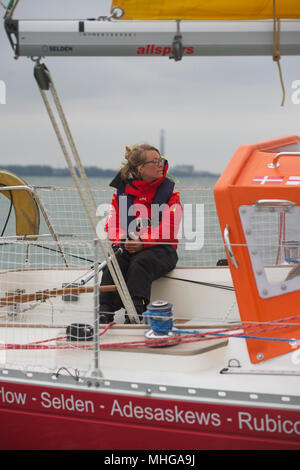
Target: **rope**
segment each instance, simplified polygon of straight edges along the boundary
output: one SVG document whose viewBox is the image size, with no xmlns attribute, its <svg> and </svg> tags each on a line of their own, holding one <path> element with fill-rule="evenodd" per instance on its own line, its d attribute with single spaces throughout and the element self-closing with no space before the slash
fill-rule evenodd
<svg viewBox="0 0 300 470">
<path fill-rule="evenodd" d="M 285 240 L 285 230 L 286 226 L 285 213 L 280 213 L 279 222 L 279 237 L 277 254 L 276 259 L 276 263 L 274 264 L 278 265 L 281 261 L 281 252 L 282 240 Z"/>
<path fill-rule="evenodd" d="M 220 284 L 210 283 L 200 281 L 190 280 L 192 279 L 179 278 L 171 276 L 165 275 L 164 277 L 172 280 L 176 280 L 186 282 L 192 283 L 209 287 L 217 288 L 232 291 L 234 291 L 234 287 Z"/>
<path fill-rule="evenodd" d="M 297 315 L 289 317 L 268 322 L 250 323 L 249 325 L 233 327 L 221 330 L 220 329 L 207 332 L 192 331 L 184 330 L 178 330 L 182 335 L 179 340 L 178 337 L 172 337 L 155 340 L 155 345 L 160 345 L 186 343 L 200 341 L 214 340 L 216 336 L 222 336 L 222 338 L 237 338 L 256 339 L 272 341 L 295 342 L 300 342 L 300 339 L 277 338 L 257 336 L 250 333 L 269 332 L 274 330 L 287 329 L 298 324 L 289 324 L 285 322 L 300 319 L 300 315 Z M 66 340 L 66 335 L 25 344 L 0 344 L 0 350 L 11 349 L 22 349 L 26 350 L 39 349 L 80 349 L 91 348 L 90 344 L 72 344 L 50 345 L 44 344 L 51 342 L 61 340 Z M 147 340 L 145 341 L 137 341 L 101 344 L 99 348 L 142 347 L 147 347 L 154 342 Z M 115 324 L 112 321 L 98 336 L 104 335 L 107 330 Z M 260 328 L 261 324 L 270 326 L 267 328 Z M 244 333 L 234 333 L 242 329 Z M 245 335 L 244 330 L 251 334 Z"/>
<path fill-rule="evenodd" d="M 12 0 L 9 4 L 7 8 L 7 14 L 5 15 L 5 19 L 11 19 L 14 12 L 19 2 L 19 0 Z"/>
<path fill-rule="evenodd" d="M 281 55 L 280 54 L 280 19 L 276 17 L 276 0 L 273 0 L 273 60 L 277 63 L 279 75 L 282 91 L 282 97 L 281 106 L 284 106 L 285 98 L 285 88 L 282 73 L 280 62 Z"/>
<path fill-rule="evenodd" d="M 111 258 L 107 255 L 107 251 L 104 246 L 101 239 L 97 236 L 101 248 L 103 252 L 109 269 L 124 305 L 130 317 L 139 322 L 139 319 L 137 315 L 126 284 L 112 248 L 111 246 L 109 249 Z M 85 171 L 81 163 L 79 155 L 77 150 L 69 127 L 62 108 L 58 95 L 54 86 L 53 79 L 48 71 L 50 82 L 50 90 L 52 93 L 53 98 L 65 132 L 73 155 L 78 168 L 79 173 L 81 177 L 93 208 L 95 215 L 97 211 L 97 207 L 88 182 Z M 78 187 L 82 200 L 85 200 L 80 185 L 79 180 L 74 169 L 72 167 L 73 171 L 71 172 L 75 175 L 78 182 Z M 96 227 L 87 205 L 84 205 L 87 211 L 93 227 L 97 237 Z M 69 168 L 73 165 L 69 164 Z"/>
<path fill-rule="evenodd" d="M 79 370 L 78 369 L 74 369 L 74 374 L 71 373 L 68 368 L 64 367 L 60 367 L 55 374 L 55 375 L 57 379 L 59 375 L 62 370 L 66 371 L 76 382 L 78 382 L 80 378 Z"/>
<path fill-rule="evenodd" d="M 82 164 L 74 141 L 67 121 L 62 107 L 52 78 L 50 73 L 48 70 L 48 74 L 50 79 L 50 89 L 59 115 L 68 141 L 75 161 L 77 165 L 80 176 L 83 182 L 91 203 L 93 207 L 94 213 L 96 213 L 97 207 L 87 179 L 86 173 Z M 79 180 L 76 174 L 77 181 Z M 69 161 L 69 166 L 71 163 Z"/>
<path fill-rule="evenodd" d="M 9 190 L 10 198 L 10 205 L 7 217 L 2 230 L 0 237 L 3 237 L 4 234 L 12 211 L 13 201 L 13 195 L 11 190 Z M 0 186 L 5 186 L 4 184 L 0 184 Z"/>
<path fill-rule="evenodd" d="M 38 81 L 40 92 L 49 116 L 69 169 L 89 219 L 91 225 L 104 255 L 108 267 L 121 299 L 130 319 L 138 323 L 140 322 L 126 284 L 115 255 L 111 246 L 109 248 L 110 256 L 109 258 L 107 248 L 97 234 L 96 225 L 95 221 L 85 197 L 84 193 L 68 152 L 45 91 Z M 38 60 L 36 66 L 41 71 L 46 74 L 49 84 L 49 88 L 53 98 L 54 103 L 68 141 L 69 145 L 88 196 L 91 205 L 95 214 L 97 214 L 97 207 L 89 185 L 87 177 L 84 168 L 82 164 L 66 118 L 51 75 L 45 65 L 41 65 Z"/>
<path fill-rule="evenodd" d="M 65 144 L 54 115 L 51 108 L 49 101 L 46 94 L 44 90 L 39 87 L 41 95 L 56 135 L 63 152 L 64 156 L 77 189 L 90 221 L 92 227 L 96 236 L 96 228 L 94 219 L 91 216 L 89 208 L 86 201 L 80 184 L 79 179 L 74 168 L 70 157 Z M 50 80 L 50 88 L 51 92 L 55 89 L 51 83 L 51 79 L 49 76 Z M 57 104 L 56 100 L 58 99 L 56 96 L 55 104 Z"/>
</svg>

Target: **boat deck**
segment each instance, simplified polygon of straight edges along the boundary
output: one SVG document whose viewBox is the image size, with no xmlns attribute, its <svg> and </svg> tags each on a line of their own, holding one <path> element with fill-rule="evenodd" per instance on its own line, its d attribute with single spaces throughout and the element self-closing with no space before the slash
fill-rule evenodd
<svg viewBox="0 0 300 470">
<path fill-rule="evenodd" d="M 258 364 L 250 363 L 245 339 L 230 337 L 242 331 L 233 290 L 219 289 L 206 284 L 213 280 L 215 284 L 230 286 L 230 273 L 228 268 L 213 267 L 199 270 L 191 268 L 177 268 L 166 278 L 153 283 L 153 299 L 161 298 L 162 292 L 176 307 L 174 314 L 174 326 L 180 330 L 199 331 L 199 336 L 182 337 L 178 344 L 166 347 L 150 347 L 145 342 L 145 332 L 150 329 L 148 325 L 123 325 L 124 311 L 119 311 L 115 318 L 119 323 L 107 328 L 100 324 L 100 347 L 98 376 L 107 383 L 122 382 L 132 384 L 150 384 L 161 387 L 181 389 L 186 386 L 188 390 L 198 389 L 217 390 L 219 397 L 228 399 L 228 393 L 246 393 L 249 400 L 254 402 L 260 394 L 275 394 L 283 399 L 281 405 L 290 406 L 294 396 L 300 394 L 299 370 L 297 351 L 292 343 L 290 353 Z M 13 315 L 4 310 L 9 307 L 2 307 L 2 317 L 0 329 L 0 342 L 14 346 L 1 352 L 2 377 L 14 375 L 12 371 L 36 375 L 45 374 L 50 377 L 59 370 L 62 377 L 77 374 L 85 381 L 95 373 L 94 362 L 95 356 L 93 342 L 66 341 L 66 327 L 71 323 L 87 323 L 93 325 L 93 294 L 81 294 L 76 301 L 65 301 L 61 297 L 47 300 L 29 310 Z M 53 278 L 53 287 L 57 287 L 80 274 L 71 270 L 37 272 L 34 277 L 29 269 L 28 274 L 30 281 L 27 286 L 28 291 L 38 282 L 41 289 L 49 283 L 49 276 Z M 276 280 L 286 275 L 288 266 L 270 270 Z M 14 277 L 15 288 L 18 289 L 18 271 L 8 275 Z M 289 377 L 288 383 L 277 376 L 284 373 Z M 205 284 L 187 283 L 182 279 L 188 279 Z M 22 283 L 27 273 L 22 270 Z M 8 281 L 12 286 L 12 278 Z M 223 332 L 223 336 L 215 336 Z"/>
</svg>

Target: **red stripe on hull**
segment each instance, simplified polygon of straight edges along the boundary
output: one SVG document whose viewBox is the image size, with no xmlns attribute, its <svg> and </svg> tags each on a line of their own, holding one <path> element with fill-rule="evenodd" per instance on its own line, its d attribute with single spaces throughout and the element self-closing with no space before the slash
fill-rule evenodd
<svg viewBox="0 0 300 470">
<path fill-rule="evenodd" d="M 277 450 L 300 449 L 300 411 L 280 409 L 221 404 L 193 401 L 170 400 L 129 395 L 120 395 L 91 391 L 87 391 L 0 382 L 0 445 L 2 450 L 25 449 L 44 450 L 48 449 L 63 450 L 71 449 L 128 450 L 175 450 L 221 450 L 225 449 L 236 450 Z"/>
</svg>

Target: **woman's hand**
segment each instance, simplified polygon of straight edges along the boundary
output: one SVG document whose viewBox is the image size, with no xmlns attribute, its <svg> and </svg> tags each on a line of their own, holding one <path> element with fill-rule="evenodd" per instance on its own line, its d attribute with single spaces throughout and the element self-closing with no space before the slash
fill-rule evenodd
<svg viewBox="0 0 300 470">
<path fill-rule="evenodd" d="M 127 238 L 125 242 L 124 247 L 126 250 L 127 251 L 132 254 L 140 251 L 143 250 L 143 244 L 138 236 L 131 232 L 130 235 L 131 239 L 129 239 Z"/>
</svg>

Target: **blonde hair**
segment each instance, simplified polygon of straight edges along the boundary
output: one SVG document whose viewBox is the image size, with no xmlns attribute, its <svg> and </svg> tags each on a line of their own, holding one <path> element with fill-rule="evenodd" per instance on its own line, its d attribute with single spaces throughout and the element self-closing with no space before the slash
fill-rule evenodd
<svg viewBox="0 0 300 470">
<path fill-rule="evenodd" d="M 153 150 L 157 152 L 160 156 L 160 151 L 156 148 L 146 143 L 141 144 L 136 144 L 131 147 L 127 146 L 125 148 L 125 155 L 124 153 L 125 160 L 122 165 L 121 172 L 121 177 L 123 181 L 127 182 L 131 174 L 134 179 L 142 179 L 138 171 L 138 166 L 142 165 L 146 160 L 146 152 Z"/>
</svg>

